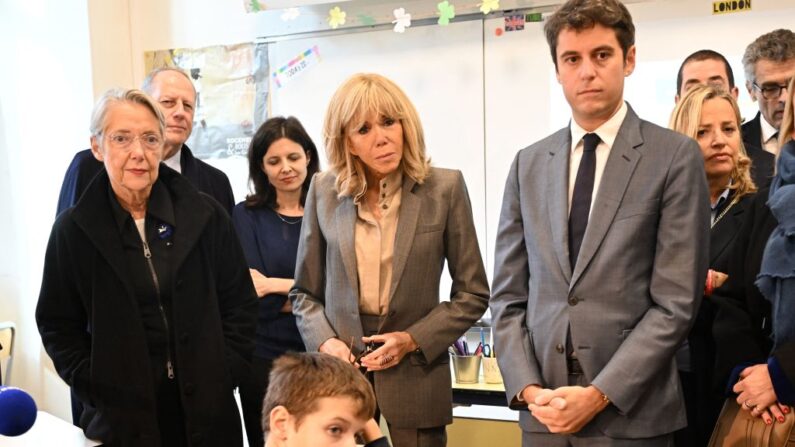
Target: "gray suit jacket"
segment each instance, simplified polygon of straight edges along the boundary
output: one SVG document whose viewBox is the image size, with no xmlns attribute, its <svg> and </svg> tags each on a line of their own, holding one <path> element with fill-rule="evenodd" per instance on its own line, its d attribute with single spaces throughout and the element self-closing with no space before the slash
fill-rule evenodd
<svg viewBox="0 0 795 447">
<path fill-rule="evenodd" d="M 404 177 L 395 246 L 389 309 L 378 333 L 405 331 L 411 334 L 423 352 L 410 354 L 395 367 L 375 373 L 375 389 L 379 407 L 388 421 L 396 427 L 417 428 L 440 426 L 451 423 L 451 384 L 447 348 L 481 316 L 488 305 L 489 289 L 479 249 L 468 195 L 461 171 L 433 168 L 422 186 Z M 351 197 L 337 198 L 334 173 L 326 172 L 315 176 L 308 192 L 301 236 L 298 249 L 295 284 L 290 294 L 298 326 L 308 350 L 313 351 L 329 338 L 336 337 L 347 343 L 355 337 L 354 353 L 362 350 L 362 327 L 358 308 L 359 296 L 354 237 L 357 209 Z M 453 282 L 449 302 L 439 302 L 439 280 L 446 259 Z"/>
<path fill-rule="evenodd" d="M 507 178 L 496 244 L 495 269 L 491 307 L 495 329 L 495 349 L 510 400 L 530 383 L 552 388 L 568 385 L 565 348 L 568 328 L 587 380 L 608 396 L 613 403 L 590 423 L 608 437 L 643 438 L 671 432 L 686 425 L 685 410 L 673 355 L 687 334 L 702 295 L 707 267 L 709 235 L 708 193 L 700 150 L 693 140 L 640 119 L 630 108 L 610 152 L 574 271 L 568 258 L 568 170 L 571 138 L 568 126 L 518 153 Z M 543 432 L 548 430 L 526 411 L 520 412 L 520 424 L 524 431 Z"/>
</svg>

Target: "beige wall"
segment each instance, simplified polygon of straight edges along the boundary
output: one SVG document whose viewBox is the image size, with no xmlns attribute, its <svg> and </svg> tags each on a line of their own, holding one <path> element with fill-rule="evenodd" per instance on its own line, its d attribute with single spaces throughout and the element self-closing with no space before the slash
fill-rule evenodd
<svg viewBox="0 0 795 447">
<path fill-rule="evenodd" d="M 136 85 L 133 67 L 131 26 L 130 19 L 130 0 L 88 0 L 89 30 L 91 41 L 91 51 L 94 99 L 98 98 L 106 90 L 113 87 L 130 87 Z"/>
</svg>

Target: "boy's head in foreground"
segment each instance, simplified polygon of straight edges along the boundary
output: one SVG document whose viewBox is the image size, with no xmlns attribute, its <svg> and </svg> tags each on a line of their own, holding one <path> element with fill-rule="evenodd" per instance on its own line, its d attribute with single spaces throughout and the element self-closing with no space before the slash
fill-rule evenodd
<svg viewBox="0 0 795 447">
<path fill-rule="evenodd" d="M 371 386 L 362 374 L 351 365 L 335 357 L 318 353 L 293 354 L 289 353 L 276 360 L 270 374 L 270 380 L 263 406 L 262 419 L 263 430 L 266 434 L 266 446 L 274 447 L 355 446 L 355 437 L 373 416 L 376 404 Z"/>
</svg>

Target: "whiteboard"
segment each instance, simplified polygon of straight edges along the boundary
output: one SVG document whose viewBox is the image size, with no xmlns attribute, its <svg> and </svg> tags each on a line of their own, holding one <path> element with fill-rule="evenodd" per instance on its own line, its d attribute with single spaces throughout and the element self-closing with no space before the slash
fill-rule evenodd
<svg viewBox="0 0 795 447">
<path fill-rule="evenodd" d="M 503 25 L 502 17 L 455 23 L 447 27 L 429 26 L 409 28 L 404 35 L 388 30 L 275 42 L 270 48 L 271 68 L 279 67 L 317 44 L 322 61 L 281 88 L 272 88 L 272 114 L 277 115 L 296 115 L 302 122 L 322 152 L 322 121 L 328 101 L 338 85 L 349 76 L 358 72 L 378 72 L 394 80 L 405 90 L 419 111 L 426 132 L 428 151 L 436 166 L 459 169 L 464 173 L 472 202 L 480 249 L 490 278 L 493 272 L 493 252 L 505 179 L 511 162 L 517 151 L 566 125 L 570 116 L 569 107 L 558 84 L 541 23 L 527 23 L 523 31 L 496 33 Z M 696 50 L 708 48 L 721 52 L 730 60 L 740 92 L 740 105 L 745 117 L 752 118 L 758 109 L 745 90 L 741 58 L 746 45 L 760 35 L 795 21 L 795 6 L 789 0 L 770 0 L 764 4 L 756 2 L 753 12 L 712 16 L 711 3 L 686 0 L 671 0 L 628 4 L 636 27 L 637 67 L 625 84 L 625 98 L 642 118 L 666 127 L 674 103 L 676 72 L 682 59 Z M 441 295 L 446 295 L 449 283 L 443 282 Z"/>
<path fill-rule="evenodd" d="M 285 41 L 272 44 L 269 50 L 271 68 L 280 67 L 308 49 L 317 46 L 321 62 L 312 65 L 293 80 L 278 87 L 272 86 L 271 115 L 295 115 L 302 123 L 323 154 L 322 124 L 328 102 L 339 85 L 350 76 L 359 72 L 375 72 L 390 78 L 404 90 L 417 109 L 424 129 L 427 152 L 434 166 L 461 170 L 465 178 L 473 208 L 473 214 L 484 263 L 489 247 L 485 244 L 486 230 L 484 150 L 484 133 L 482 21 L 472 21 L 452 24 L 445 28 L 429 27 L 410 28 L 404 35 L 387 30 Z M 452 283 L 446 273 L 440 286 L 441 297 L 447 298 Z M 321 158 L 322 166 L 327 167 L 326 158 Z"/>
</svg>

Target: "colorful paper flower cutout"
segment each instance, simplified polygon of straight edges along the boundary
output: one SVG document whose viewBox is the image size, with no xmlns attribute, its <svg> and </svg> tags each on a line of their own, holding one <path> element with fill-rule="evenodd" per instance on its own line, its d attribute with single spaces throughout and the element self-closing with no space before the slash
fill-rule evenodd
<svg viewBox="0 0 795 447">
<path fill-rule="evenodd" d="M 365 14 L 359 14 L 357 17 L 360 23 L 365 26 L 372 26 L 376 24 L 376 19 L 373 17 L 369 15 Z"/>
<path fill-rule="evenodd" d="M 499 0 L 484 0 L 480 5 L 480 10 L 484 15 L 489 13 L 494 10 L 498 10 L 499 8 Z"/>
<path fill-rule="evenodd" d="M 398 33 L 404 33 L 406 28 L 411 26 L 411 14 L 405 12 L 405 8 L 398 8 L 393 11 L 394 16 L 396 20 L 391 23 L 395 23 L 394 31 Z"/>
<path fill-rule="evenodd" d="M 288 8 L 283 12 L 281 16 L 281 20 L 286 22 L 289 21 L 295 20 L 296 18 L 300 16 L 300 12 L 299 8 L 295 7 L 291 7 L 293 8 Z"/>
<path fill-rule="evenodd" d="M 437 4 L 437 8 L 440 16 L 438 20 L 438 24 L 444 26 L 448 25 L 450 20 L 455 17 L 455 9 L 454 5 L 450 4 L 448 0 L 445 0 Z"/>
<path fill-rule="evenodd" d="M 342 11 L 339 7 L 340 6 L 336 6 L 329 11 L 329 15 L 327 20 L 331 28 L 334 29 L 338 28 L 340 25 L 344 25 L 346 20 L 346 12 Z"/>
</svg>

